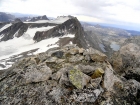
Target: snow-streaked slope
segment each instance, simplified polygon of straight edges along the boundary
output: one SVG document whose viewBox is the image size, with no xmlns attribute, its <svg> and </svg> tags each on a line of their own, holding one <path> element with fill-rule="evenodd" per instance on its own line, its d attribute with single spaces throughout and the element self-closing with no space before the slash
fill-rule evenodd
<svg viewBox="0 0 140 105">
<path fill-rule="evenodd" d="M 4 41 L 0 43 L 0 64 L 2 63 L 6 63 L 6 61 L 1 59 L 6 59 L 11 57 L 15 55 L 17 55 L 23 52 L 29 51 L 34 49 L 38 49 L 37 51 L 32 54 L 35 54 L 47 51 L 49 49 L 54 47 L 58 47 L 59 46 L 55 43 L 59 40 L 59 38 L 69 37 L 73 37 L 76 36 L 71 34 L 65 35 L 62 37 L 57 37 L 43 40 L 37 43 L 34 42 L 32 38 L 27 39 L 29 38 L 27 37 L 32 37 L 32 34 L 31 36 L 28 34 L 24 34 L 24 35 L 18 38 L 15 37 L 14 39 L 10 40 L 9 40 L 5 42 Z M 4 66 L 7 66 L 4 68 L 0 68 L 0 70 L 2 69 L 6 69 L 10 67 L 11 65 L 9 64 Z"/>
<path fill-rule="evenodd" d="M 0 40 L 4 37 L 3 33 L 1 36 L 0 34 Z"/>
<path fill-rule="evenodd" d="M 1 28 L 0 27 L 0 32 L 9 27 L 13 24 L 10 23 L 5 25 Z"/>
<path fill-rule="evenodd" d="M 36 28 L 38 27 L 34 28 L 28 28 L 28 29 L 25 33 L 25 34 L 30 35 L 31 38 L 33 38 L 36 32 L 39 31 L 46 31 L 56 26 L 47 26 L 49 27 L 44 27 Z"/>
<path fill-rule="evenodd" d="M 36 32 L 39 31 L 45 31 L 50 29 L 54 27 L 55 26 L 47 26 L 49 27 L 34 28 L 30 28 L 25 32 L 23 36 L 19 37 L 20 38 L 15 37 L 12 39 L 5 42 L 5 41 L 0 42 L 0 53 L 1 51 L 0 55 L 0 59 L 4 57 L 5 58 L 4 56 L 6 56 L 15 52 L 17 52 L 18 49 L 23 47 L 23 50 L 21 52 L 25 50 L 27 51 L 26 48 L 24 50 L 24 46 L 29 45 L 34 43 L 33 38 Z M 18 30 L 17 32 L 15 34 L 17 34 Z M 17 35 L 13 35 L 15 36 Z M 28 50 L 30 50 L 29 48 Z"/>
<path fill-rule="evenodd" d="M 63 23 L 69 19 L 71 18 L 67 17 L 60 17 L 58 18 L 57 18 L 53 20 L 41 20 L 33 22 L 23 22 L 26 23 L 54 23 L 59 24 Z"/>
</svg>

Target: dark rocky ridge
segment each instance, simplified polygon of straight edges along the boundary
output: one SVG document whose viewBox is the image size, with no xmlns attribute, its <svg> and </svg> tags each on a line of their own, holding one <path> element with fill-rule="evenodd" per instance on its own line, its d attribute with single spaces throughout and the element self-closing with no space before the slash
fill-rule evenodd
<svg viewBox="0 0 140 105">
<path fill-rule="evenodd" d="M 87 45 L 84 37 L 86 34 L 81 26 L 80 22 L 75 18 L 71 18 L 73 19 L 70 19 L 63 23 L 59 25 L 58 25 L 55 27 L 47 31 L 39 32 L 36 33 L 33 39 L 38 42 L 38 41 L 42 41 L 41 40 L 53 37 L 58 37 L 69 34 L 74 34 L 75 36 L 74 41 L 73 39 L 73 43 L 78 45 L 78 46 L 86 48 L 87 46 L 85 45 Z"/>
<path fill-rule="evenodd" d="M 37 28 L 41 27 L 54 26 L 59 25 L 55 23 L 25 23 L 31 28 L 33 28 L 37 27 Z"/>
<path fill-rule="evenodd" d="M 2 41 L 6 41 L 13 38 L 14 34 L 19 30 L 16 37 L 20 37 L 21 36 L 26 32 L 28 28 L 43 27 L 51 26 L 55 26 L 55 27 L 47 31 L 37 32 L 36 33 L 33 39 L 38 42 L 39 41 L 43 40 L 47 38 L 58 37 L 63 36 L 69 34 L 74 34 L 75 36 L 72 40 L 72 38 L 68 41 L 72 41 L 75 45 L 76 44 L 80 47 L 87 48 L 92 47 L 96 49 L 101 51 L 101 48 L 99 46 L 99 42 L 100 42 L 97 36 L 98 35 L 92 35 L 92 37 L 90 32 L 85 32 L 83 29 L 83 28 L 77 18 L 70 16 L 69 17 L 70 19 L 61 24 L 51 23 L 22 23 L 20 19 L 16 19 L 11 26 L 1 32 L 0 31 L 0 35 L 4 35 L 4 37 L 0 40 Z M 62 45 L 66 45 L 62 41 L 61 39 L 61 41 Z M 3 25 L 2 23 L 1 28 Z"/>
<path fill-rule="evenodd" d="M 7 23 L 0 23 L 0 28 L 1 28 Z"/>
<path fill-rule="evenodd" d="M 6 41 L 10 39 L 13 39 L 15 33 L 18 31 L 18 36 L 15 37 L 19 37 L 22 36 L 25 31 L 26 33 L 27 28 L 28 30 L 28 25 L 23 23 L 24 22 L 17 22 L 15 23 L 1 32 L 0 33 L 1 36 L 3 33 L 4 37 L 0 40 L 2 41 Z"/>
<path fill-rule="evenodd" d="M 25 58 L 20 61 L 16 63 L 8 70 L 0 74 L 0 104 L 3 105 L 11 104 L 24 105 L 24 104 L 31 105 L 77 105 L 81 104 L 86 105 L 126 105 L 124 104 L 131 105 L 136 105 L 140 104 L 140 83 L 133 79 L 127 80 L 123 77 L 117 76 L 111 66 L 106 59 L 106 56 L 100 52 L 96 50 L 91 48 L 87 50 L 85 50 L 74 45 L 68 45 L 60 49 L 51 49 L 45 53 L 43 53 L 27 58 Z"/>
<path fill-rule="evenodd" d="M 29 20 L 33 22 L 35 21 L 42 20 L 49 20 L 46 15 L 44 15 L 42 16 L 34 17 Z"/>
<path fill-rule="evenodd" d="M 19 37 L 23 35 L 24 33 L 25 32 L 26 32 L 28 28 L 33 28 L 38 27 L 36 28 L 51 26 L 55 26 L 58 24 L 52 23 L 24 23 L 19 19 L 15 19 L 17 20 L 13 21 L 11 26 L 7 28 L 0 32 L 0 35 L 4 35 L 4 36 L 0 41 L 8 41 L 9 39 L 13 39 L 14 37 L 14 35 L 18 30 L 17 36 L 15 36 L 15 37 Z M 2 27 L 8 23 L 0 23 L 0 27 Z"/>
<path fill-rule="evenodd" d="M 11 23 L 15 23 L 22 22 L 19 18 L 17 18 Z"/>
</svg>

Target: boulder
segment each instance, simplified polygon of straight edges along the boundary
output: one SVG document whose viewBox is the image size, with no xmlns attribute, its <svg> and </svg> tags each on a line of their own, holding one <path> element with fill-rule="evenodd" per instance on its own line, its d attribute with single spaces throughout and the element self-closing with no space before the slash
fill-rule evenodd
<svg viewBox="0 0 140 105">
<path fill-rule="evenodd" d="M 82 48 L 80 48 L 78 49 L 80 54 L 83 54 L 84 53 L 84 49 Z"/>
<path fill-rule="evenodd" d="M 86 61 L 90 61 L 91 60 L 90 55 L 85 55 L 85 59 Z"/>
<path fill-rule="evenodd" d="M 74 49 L 70 49 L 69 52 L 70 54 L 74 55 L 79 53 L 79 52 L 78 48 L 72 48 Z"/>
<path fill-rule="evenodd" d="M 93 74 L 92 74 L 91 78 L 94 79 L 100 77 L 104 74 L 104 70 L 101 68 L 97 68 Z"/>
<path fill-rule="evenodd" d="M 103 86 L 105 90 L 105 91 L 102 95 L 103 99 L 104 97 L 105 99 L 101 101 L 102 100 L 98 100 L 99 104 L 102 105 L 108 105 L 106 104 L 113 105 L 121 105 L 126 104 L 131 105 L 135 105 L 139 103 L 138 101 L 140 96 L 139 93 L 140 83 L 134 80 L 127 81 L 125 78 L 121 77 L 115 75 L 113 70 L 111 66 L 112 65 L 108 65 L 106 69 L 105 68 L 105 72 L 103 82 Z"/>
<path fill-rule="evenodd" d="M 99 87 L 101 80 L 102 82 L 102 78 L 100 76 L 99 78 L 91 79 L 90 82 L 94 89 L 98 88 L 98 85 Z"/>
<path fill-rule="evenodd" d="M 84 89 L 80 90 L 74 90 L 74 92 L 70 97 L 71 100 L 75 100 L 75 102 L 86 103 L 87 103 L 87 105 L 90 103 L 92 103 L 93 104 L 99 96 L 101 94 L 102 90 L 103 89 L 97 89 L 93 90 L 87 89 Z"/>
<path fill-rule="evenodd" d="M 80 70 L 85 74 L 90 75 L 94 73 L 97 67 L 96 66 L 92 66 L 88 65 L 79 64 L 77 68 L 79 68 L 79 70 Z"/>
<path fill-rule="evenodd" d="M 129 80 L 130 79 L 134 79 L 138 81 L 139 83 L 140 81 L 140 68 L 135 69 L 133 70 L 134 69 L 129 69 L 129 70 L 124 73 L 126 74 L 123 74 L 124 77 Z"/>
<path fill-rule="evenodd" d="M 44 81 L 48 80 L 51 76 L 52 74 L 52 70 L 44 64 L 42 64 L 36 67 L 32 66 L 31 66 L 26 69 L 26 72 L 24 72 L 21 74 L 21 78 L 22 77 L 24 82 L 27 84 L 27 83 L 38 82 Z"/>
<path fill-rule="evenodd" d="M 76 56 L 72 56 L 69 58 L 69 62 L 73 63 L 80 62 L 84 59 L 84 56 L 78 55 L 74 55 Z"/>
<path fill-rule="evenodd" d="M 122 70 L 123 66 L 123 60 L 121 55 L 116 52 L 116 53 L 113 54 L 111 59 L 110 62 L 111 63 L 114 70 L 118 73 L 123 72 Z"/>
<path fill-rule="evenodd" d="M 117 79 L 117 75 L 116 77 L 113 72 L 114 72 L 111 66 L 112 65 L 108 65 L 108 67 L 106 67 L 104 75 L 104 79 L 103 83 L 104 87 L 107 91 L 112 91 L 113 89 L 114 82 L 117 80 L 117 81 L 121 81 L 118 77 Z"/>
<path fill-rule="evenodd" d="M 83 89 L 84 87 L 84 85 L 85 87 L 91 78 L 87 75 L 83 73 L 79 70 L 75 69 L 73 69 L 68 72 L 70 82 L 78 89 Z"/>
<path fill-rule="evenodd" d="M 62 58 L 64 52 L 60 51 L 57 51 L 51 54 L 53 55 L 50 56 L 54 56 L 58 58 Z"/>
<path fill-rule="evenodd" d="M 107 56 L 99 51 L 95 49 L 91 48 L 89 48 L 88 51 L 84 52 L 84 55 L 90 55 L 91 59 L 94 61 L 98 62 L 102 62 L 106 60 L 107 58 Z"/>
</svg>

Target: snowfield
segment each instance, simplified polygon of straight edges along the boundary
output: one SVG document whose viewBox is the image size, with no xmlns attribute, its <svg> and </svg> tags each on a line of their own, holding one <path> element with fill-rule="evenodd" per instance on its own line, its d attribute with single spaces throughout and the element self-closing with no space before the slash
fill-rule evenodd
<svg viewBox="0 0 140 105">
<path fill-rule="evenodd" d="M 76 36 L 72 34 L 67 34 L 61 37 L 57 37 L 46 39 L 43 40 L 39 42 L 35 42 L 33 39 L 34 36 L 36 32 L 41 31 L 46 31 L 56 26 L 46 26 L 48 27 L 32 28 L 28 28 L 28 29 L 22 36 L 18 38 L 16 37 L 18 34 L 19 30 L 16 32 L 15 33 L 13 39 L 6 41 L 4 41 L 0 42 L 0 70 L 6 69 L 12 66 L 12 65 L 15 61 L 16 58 L 16 60 L 22 58 L 23 55 L 20 53 L 27 52 L 28 52 L 27 55 L 32 55 L 47 51 L 49 49 L 54 47 L 58 47 L 59 46 L 57 42 L 59 41 L 59 38 L 70 37 L 72 38 Z M 69 17 L 61 16 L 63 17 L 59 17 L 53 20 L 41 20 L 33 22 L 23 22 L 26 23 L 52 23 L 59 24 L 63 23 L 69 19 L 71 18 Z M 7 24 L 0 29 L 0 32 L 7 28 L 11 26 L 13 24 L 9 23 L 11 24 Z M 0 40 L 3 36 L 5 35 L 0 35 Z M 65 31 L 63 30 L 59 30 L 61 34 L 61 31 Z M 34 50 L 33 52 L 30 50 Z"/>
<path fill-rule="evenodd" d="M 59 46 L 55 43 L 59 40 L 59 38 L 69 37 L 73 37 L 76 36 L 71 34 L 65 35 L 62 37 L 58 37 L 46 39 L 41 41 L 37 43 L 35 43 L 35 41 L 33 39 L 34 36 L 36 31 L 41 31 L 46 30 L 51 28 L 53 27 L 48 26 L 50 27 L 35 28 L 31 29 L 29 28 L 26 33 L 22 36 L 18 38 L 16 37 L 13 38 L 13 39 L 6 41 L 4 41 L 0 42 L 0 64 L 4 64 L 6 67 L 4 69 L 6 69 L 12 66 L 11 64 L 15 63 L 13 62 L 12 62 L 7 65 L 6 64 L 6 60 L 2 60 L 5 59 L 7 59 L 15 55 L 17 55 L 23 52 L 29 51 L 34 49 L 38 49 L 37 51 L 32 54 L 35 54 L 47 51 L 49 49 L 54 47 L 58 47 Z M 2 67 L 0 67 L 0 70 L 3 69 Z"/>
<path fill-rule="evenodd" d="M 24 36 L 26 37 L 26 35 L 30 35 L 31 38 L 33 38 L 36 32 L 39 31 L 46 31 L 56 26 L 47 26 L 49 27 L 44 27 L 36 28 L 38 27 L 34 28 L 28 28 L 28 30 L 26 31 Z"/>
</svg>

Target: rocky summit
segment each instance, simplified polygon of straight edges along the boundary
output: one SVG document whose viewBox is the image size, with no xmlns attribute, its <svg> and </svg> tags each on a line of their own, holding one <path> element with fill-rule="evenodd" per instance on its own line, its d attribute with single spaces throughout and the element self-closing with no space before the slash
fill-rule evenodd
<svg viewBox="0 0 140 105">
<path fill-rule="evenodd" d="M 0 105 L 140 105 L 140 83 L 134 78 L 126 78 L 126 76 L 118 75 L 118 73 L 113 69 L 112 64 L 109 63 L 106 55 L 99 51 L 92 48 L 84 49 L 77 46 L 73 44 L 69 44 L 60 48 L 53 48 L 43 53 L 38 54 L 30 57 L 24 58 L 17 62 L 11 67 L 7 70 L 1 72 L 0 77 Z M 129 77 L 131 76 L 126 75 Z"/>
</svg>

